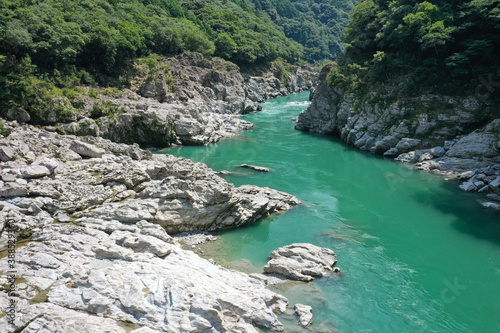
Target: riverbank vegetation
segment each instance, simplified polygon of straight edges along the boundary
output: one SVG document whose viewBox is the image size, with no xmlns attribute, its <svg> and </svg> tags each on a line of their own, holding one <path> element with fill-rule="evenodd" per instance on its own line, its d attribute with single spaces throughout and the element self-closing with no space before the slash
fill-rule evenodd
<svg viewBox="0 0 500 333">
<path fill-rule="evenodd" d="M 356 5 L 345 32 L 346 50 L 338 59 L 337 66 L 333 66 L 330 73 L 330 84 L 358 93 L 383 90 L 395 96 L 418 96 L 429 93 L 438 93 L 450 95 L 474 95 L 482 100 L 490 100 L 500 95 L 500 0 L 440 1 L 419 1 L 399 0 L 390 2 L 379 0 L 364 0 Z"/>
</svg>

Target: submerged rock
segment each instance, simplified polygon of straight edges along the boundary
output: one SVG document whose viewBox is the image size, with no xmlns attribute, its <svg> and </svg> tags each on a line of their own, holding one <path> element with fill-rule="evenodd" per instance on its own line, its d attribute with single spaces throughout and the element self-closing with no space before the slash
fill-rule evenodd
<svg viewBox="0 0 500 333">
<path fill-rule="evenodd" d="M 260 166 L 250 165 L 246 164 L 242 164 L 236 167 L 246 168 L 260 172 L 269 172 L 270 170 L 269 168 Z"/>
<path fill-rule="evenodd" d="M 312 311 L 312 307 L 307 305 L 299 304 L 295 304 L 294 308 L 295 312 L 299 318 L 299 321 L 301 325 L 305 327 L 311 325 L 312 323 L 313 316 Z"/>
<path fill-rule="evenodd" d="M 225 170 L 220 170 L 222 171 L 218 171 L 217 174 L 222 175 L 232 175 L 235 173 Z"/>
<path fill-rule="evenodd" d="M 500 203 L 494 202 L 485 202 L 481 204 L 483 205 L 482 206 L 486 208 L 492 209 L 498 211 L 500 211 Z"/>
<path fill-rule="evenodd" d="M 269 262 L 264 266 L 264 272 L 271 274 L 279 274 L 287 277 L 293 280 L 303 281 L 308 282 L 314 279 L 322 277 L 333 272 L 340 272 L 340 268 L 333 268 L 337 261 L 335 253 L 331 249 L 323 248 L 307 243 L 295 243 L 284 247 L 278 248 L 271 253 Z"/>
</svg>

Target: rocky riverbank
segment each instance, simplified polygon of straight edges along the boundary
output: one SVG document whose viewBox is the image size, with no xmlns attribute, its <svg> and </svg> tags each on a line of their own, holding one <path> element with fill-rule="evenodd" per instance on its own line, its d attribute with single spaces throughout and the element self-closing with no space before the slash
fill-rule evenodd
<svg viewBox="0 0 500 333">
<path fill-rule="evenodd" d="M 259 104 L 267 99 L 311 89 L 317 82 L 317 71 L 307 66 L 289 66 L 274 64 L 268 68 L 249 74 L 242 73 L 237 65 L 219 58 L 207 58 L 197 53 L 188 53 L 172 58 L 138 62 L 130 82 L 130 89 L 79 87 L 75 90 L 66 90 L 66 96 L 54 96 L 54 109 L 43 111 L 48 115 L 43 122 L 61 133 L 83 136 L 89 135 L 106 138 L 118 143 L 134 143 L 159 147 L 165 147 L 173 144 L 198 145 L 216 142 L 239 131 L 251 128 L 252 124 L 239 118 L 241 114 L 259 110 Z M 23 122 L 30 122 L 32 117 L 26 112 L 9 113 L 9 118 Z"/>
<path fill-rule="evenodd" d="M 346 143 L 359 149 L 390 157 L 394 157 L 396 161 L 415 164 L 417 169 L 435 172 L 466 181 L 460 187 L 467 191 L 479 192 L 486 195 L 482 204 L 486 207 L 500 210 L 500 119 L 484 121 L 493 114 L 497 114 L 496 109 L 476 96 L 470 96 L 461 98 L 444 96 L 426 96 L 389 104 L 384 99 L 374 95 L 367 96 L 362 100 L 329 85 L 327 77 L 331 66 L 324 66 L 320 74 L 320 81 L 312 96 L 311 105 L 299 115 L 296 124 L 296 129 L 338 136 Z"/>
<path fill-rule="evenodd" d="M 182 249 L 169 234 L 185 231 L 225 229 L 251 223 L 269 214 L 282 212 L 299 203 L 295 197 L 275 190 L 248 185 L 237 188 L 228 183 L 203 164 L 167 155 L 153 155 L 135 145 L 118 144 L 102 138 L 62 135 L 30 126 L 7 121 L 5 136 L 0 137 L 0 153 L 1 165 L 0 198 L 1 247 L 7 246 L 10 239 L 18 239 L 18 245 L 9 262 L 8 252 L 3 253 L 0 262 L 3 290 L 10 296 L 0 298 L 1 316 L 0 331 L 7 332 L 24 328 L 23 332 L 47 331 L 56 332 L 256 332 L 255 326 L 278 331 L 283 328 L 274 311 L 285 311 L 287 299 L 266 289 L 261 279 L 223 268 Z M 14 320 L 10 324 L 7 310 L 14 303 Z M 8 277 L 13 270 L 16 276 L 15 281 Z"/>
</svg>

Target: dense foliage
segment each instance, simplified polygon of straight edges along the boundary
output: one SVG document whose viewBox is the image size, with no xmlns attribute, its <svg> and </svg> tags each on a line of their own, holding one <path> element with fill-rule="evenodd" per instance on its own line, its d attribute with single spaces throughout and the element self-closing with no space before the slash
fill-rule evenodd
<svg viewBox="0 0 500 333">
<path fill-rule="evenodd" d="M 298 43 L 287 38 L 279 27 L 266 15 L 259 15 L 250 3 L 243 0 L 184 0 L 181 5 L 195 15 L 197 21 L 202 29 L 215 44 L 215 55 L 237 63 L 243 65 L 267 62 L 278 58 L 282 58 L 290 62 L 295 62 L 303 57 L 303 47 Z"/>
<path fill-rule="evenodd" d="M 29 56 L 39 70 L 52 75 L 55 69 L 62 74 L 74 73 L 76 68 L 85 70 L 97 75 L 111 75 L 124 70 L 129 63 L 137 57 L 153 52 L 165 55 L 177 54 L 186 51 L 195 51 L 210 55 L 216 55 L 242 63 L 250 63 L 268 61 L 280 57 L 288 61 L 297 61 L 302 55 L 301 46 L 286 38 L 281 30 L 268 19 L 254 15 L 250 9 L 245 10 L 234 2 L 220 1 L 189 0 L 181 3 L 177 0 L 82 0 L 47 0 L 43 1 L 27 0 L 5 0 L 0 3 L 0 50 L 3 55 L 20 59 Z"/>
<path fill-rule="evenodd" d="M 395 93 L 405 95 L 416 95 L 427 92 L 439 92 L 449 94 L 460 94 L 475 93 L 489 98 L 499 94 L 500 84 L 500 0 L 470 0 L 466 1 L 450 0 L 425 1 L 405 0 L 388 1 L 382 0 L 364 0 L 357 4 L 345 31 L 346 51 L 339 59 L 338 66 L 333 67 L 330 77 L 332 84 L 342 85 L 346 88 L 361 90 L 367 87 L 371 89 L 382 86 L 391 87 Z"/>
<path fill-rule="evenodd" d="M 266 12 L 272 19 L 277 24 L 282 27 L 286 36 L 298 42 L 304 46 L 304 55 L 305 59 L 311 62 L 330 60 L 334 60 L 343 51 L 342 32 L 348 22 L 349 14 L 358 0 L 251 0 L 257 10 Z"/>
<path fill-rule="evenodd" d="M 190 51 L 199 52 L 209 56 L 219 56 L 242 65 L 260 64 L 280 58 L 288 62 L 296 62 L 303 58 L 303 46 L 287 38 L 281 29 L 266 15 L 257 15 L 250 2 L 218 0 L 2 0 L 0 4 L 0 104 L 0 114 L 4 114 L 9 110 L 13 112 L 40 110 L 52 103 L 54 95 L 61 94 L 60 88 L 70 88 L 80 84 L 93 84 L 123 86 L 127 85 L 133 62 L 138 58 L 154 54 L 168 56 Z M 48 108 L 62 108 L 55 105 Z"/>
</svg>

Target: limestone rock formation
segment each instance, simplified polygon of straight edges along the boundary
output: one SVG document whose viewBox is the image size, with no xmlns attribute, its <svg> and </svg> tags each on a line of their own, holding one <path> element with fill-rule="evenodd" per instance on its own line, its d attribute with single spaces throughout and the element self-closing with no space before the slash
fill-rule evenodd
<svg viewBox="0 0 500 333">
<path fill-rule="evenodd" d="M 445 148 L 441 147 L 436 147 L 431 149 L 414 151 L 398 156 L 397 161 L 415 163 L 417 169 L 457 177 L 463 181 L 459 187 L 464 191 L 481 193 L 485 195 L 486 201 L 481 202 L 484 207 L 500 210 L 500 118 L 491 122 L 482 128 L 472 132 L 470 134 L 446 143 Z"/>
<path fill-rule="evenodd" d="M 294 280 L 309 282 L 314 279 L 322 277 L 333 272 L 340 272 L 339 268 L 333 268 L 337 261 L 335 253 L 331 250 L 306 243 L 295 243 L 284 247 L 278 248 L 271 253 L 269 262 L 264 266 L 264 272 L 271 274 L 279 274 Z"/>
<path fill-rule="evenodd" d="M 295 67 L 294 71 L 279 79 L 270 71 L 257 76 L 242 74 L 236 65 L 218 58 L 208 59 L 197 53 L 188 53 L 166 60 L 163 64 L 169 68 L 164 71 L 149 73 L 146 65 L 137 67 L 137 76 L 132 80 L 132 90 L 124 90 L 117 94 L 100 95 L 96 98 L 80 96 L 79 108 L 72 110 L 77 116 L 74 122 L 61 124 L 58 128 L 70 134 L 82 136 L 88 135 L 104 137 L 116 142 L 135 143 L 164 147 L 172 144 L 201 145 L 216 142 L 225 137 L 232 136 L 236 132 L 252 128 L 253 124 L 238 117 L 243 114 L 262 109 L 258 104 L 267 99 L 309 89 L 315 85 L 317 80 L 317 72 L 309 67 Z"/>
<path fill-rule="evenodd" d="M 493 120 L 484 126 L 481 115 L 494 114 L 494 106 L 485 104 L 473 96 L 460 98 L 444 96 L 423 96 L 398 103 L 385 103 L 382 96 L 370 94 L 362 101 L 357 101 L 352 94 L 347 94 L 337 88 L 330 87 L 327 77 L 332 65 L 324 67 L 320 74 L 320 81 L 312 96 L 312 102 L 308 109 L 301 112 L 296 123 L 296 129 L 340 136 L 343 141 L 357 148 L 390 157 L 395 157 L 396 161 L 415 164 L 417 169 L 439 173 L 455 177 L 460 176 L 467 181 L 460 187 L 467 191 L 473 191 L 488 194 L 496 194 L 495 180 L 497 175 L 496 170 L 492 175 L 483 176 L 483 169 L 487 167 L 490 173 L 500 165 L 500 119 Z M 489 197 L 487 202 L 483 203 L 484 207 L 496 208 L 499 204 L 493 197 Z"/>
<path fill-rule="evenodd" d="M 33 234 L 33 242 L 16 251 L 17 267 L 24 281 L 15 285 L 16 319 L 13 325 L 9 325 L 5 319 L 0 320 L 0 329 L 3 333 L 27 325 L 29 332 L 42 328 L 50 329 L 54 332 L 67 332 L 72 329 L 76 332 L 74 320 L 82 325 L 78 332 L 99 332 L 113 328 L 119 331 L 120 322 L 126 322 L 138 327 L 147 327 L 158 332 L 218 332 L 222 331 L 257 332 L 252 325 L 278 331 L 284 329 L 273 311 L 285 310 L 287 303 L 286 298 L 267 290 L 261 282 L 243 273 L 228 270 L 212 264 L 189 251 L 185 251 L 173 244 L 165 232 L 143 221 L 134 225 L 120 225 L 101 231 L 84 222 L 78 226 L 51 224 Z M 7 260 L 1 260 L 0 269 L 4 271 L 8 270 Z M 1 307 L 6 309 L 8 299 L 3 297 Z M 155 233 L 143 232 L 151 228 Z M 45 299 L 40 298 L 41 293 L 46 294 Z"/>
<path fill-rule="evenodd" d="M 0 298 L 0 308 L 5 309 L 13 300 L 16 311 L 15 323 L 9 323 L 7 317 L 0 318 L 0 332 L 9 332 L 26 326 L 22 331 L 79 332 L 256 332 L 256 327 L 279 331 L 283 329 L 274 312 L 286 310 L 287 299 L 266 289 L 263 281 L 249 275 L 225 269 L 182 249 L 168 233 L 230 228 L 253 222 L 269 214 L 284 211 L 299 203 L 295 197 L 275 190 L 248 185 L 235 188 L 203 164 L 167 155 L 153 155 L 135 145 L 118 144 L 102 138 L 63 135 L 8 121 L 9 135 L 0 139 L 0 146 L 9 147 L 15 152 L 13 160 L 0 162 L 0 247 L 5 247 L 12 234 L 19 239 L 32 236 L 15 251 L 17 282 L 9 287 L 13 296 Z M 9 271 L 8 257 L 0 258 L 0 271 Z M 0 287 L 9 284 L 6 275 L 1 276 Z"/>
<path fill-rule="evenodd" d="M 314 93 L 311 104 L 307 110 L 302 111 L 297 120 L 296 129 L 326 134 L 331 134 L 340 136 L 344 142 L 357 148 L 388 156 L 394 156 L 414 150 L 433 147 L 437 144 L 454 138 L 458 135 L 468 134 L 469 128 L 479 125 L 482 121 L 479 117 L 480 111 L 488 107 L 483 105 L 474 96 L 460 99 L 443 96 L 423 96 L 419 98 L 389 104 L 383 101 L 383 96 L 379 96 L 374 93 L 367 96 L 364 101 L 359 101 L 351 94 L 344 93 L 341 89 L 330 87 L 327 77 L 332 65 L 322 68 L 318 86 Z M 436 106 L 451 109 L 444 112 L 424 112 Z M 492 140 L 492 135 L 487 137 L 469 138 L 469 140 L 479 141 Z M 485 154 L 490 155 L 495 153 L 491 149 Z M 476 146 L 481 151 L 487 146 Z"/>
</svg>

